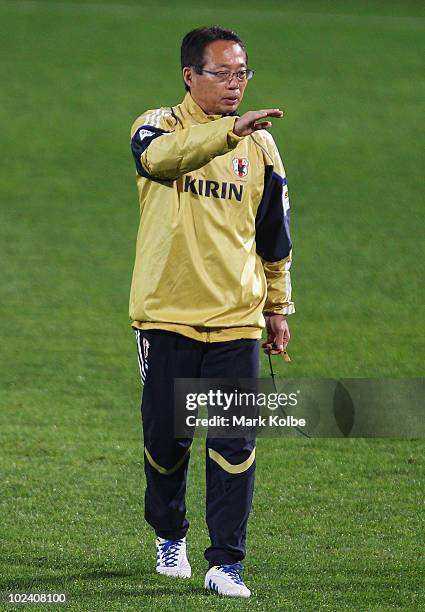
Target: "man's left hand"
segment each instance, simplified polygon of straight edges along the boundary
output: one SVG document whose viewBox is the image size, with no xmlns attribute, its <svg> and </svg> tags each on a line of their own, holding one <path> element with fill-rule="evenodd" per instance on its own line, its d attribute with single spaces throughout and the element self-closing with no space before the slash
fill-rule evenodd
<svg viewBox="0 0 425 612">
<path fill-rule="evenodd" d="M 276 355 L 284 352 L 290 339 L 289 327 L 287 321 L 283 315 L 277 314 L 265 316 L 267 335 L 267 341 L 262 345 L 269 354 Z"/>
</svg>

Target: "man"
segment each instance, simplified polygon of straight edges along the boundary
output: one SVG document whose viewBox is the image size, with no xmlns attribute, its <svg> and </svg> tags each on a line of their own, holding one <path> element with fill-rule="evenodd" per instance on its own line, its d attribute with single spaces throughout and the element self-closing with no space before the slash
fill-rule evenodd
<svg viewBox="0 0 425 612">
<path fill-rule="evenodd" d="M 182 74 L 187 94 L 180 105 L 147 111 L 133 123 L 130 142 L 136 165 L 140 208 L 140 221 L 130 299 L 130 313 L 136 333 L 139 364 L 144 388 L 142 411 L 146 481 L 145 518 L 156 532 L 157 572 L 171 576 L 190 577 L 191 570 L 186 553 L 186 535 L 189 525 L 186 517 L 185 494 L 191 438 L 174 438 L 174 378 L 259 377 L 259 340 L 265 320 L 267 325 L 267 349 L 275 355 L 284 351 L 290 338 L 286 317 L 294 312 L 290 282 L 291 244 L 289 232 L 289 205 L 285 172 L 276 147 L 267 129 L 272 127 L 268 117 L 282 118 L 280 109 L 250 111 L 239 117 L 236 113 L 251 75 L 245 46 L 234 32 L 217 27 L 195 29 L 184 37 L 181 49 Z M 253 496 L 255 464 L 255 440 L 248 438 L 228 439 L 208 438 L 206 444 L 206 518 L 212 545 L 204 552 L 209 565 L 204 584 L 207 589 L 228 596 L 250 597 L 250 592 L 242 580 L 240 562 L 245 556 L 246 529 Z"/>
</svg>

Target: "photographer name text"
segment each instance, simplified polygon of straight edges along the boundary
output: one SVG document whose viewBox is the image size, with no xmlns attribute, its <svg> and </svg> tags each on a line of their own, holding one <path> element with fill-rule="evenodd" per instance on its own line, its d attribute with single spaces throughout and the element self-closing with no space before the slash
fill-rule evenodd
<svg viewBox="0 0 425 612">
<path fill-rule="evenodd" d="M 214 415 L 214 416 L 207 418 L 196 417 L 195 415 L 190 415 L 186 417 L 186 426 L 191 427 L 250 427 L 305 427 L 307 421 L 301 418 L 299 419 L 291 415 L 284 417 L 280 417 L 276 415 L 260 416 L 253 418 L 245 417 L 244 415 L 240 416 L 227 417 Z"/>
</svg>

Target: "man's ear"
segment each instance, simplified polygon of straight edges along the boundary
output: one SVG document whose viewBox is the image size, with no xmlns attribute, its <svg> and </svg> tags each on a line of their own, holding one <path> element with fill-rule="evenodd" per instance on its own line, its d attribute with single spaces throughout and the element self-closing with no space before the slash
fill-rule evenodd
<svg viewBox="0 0 425 612">
<path fill-rule="evenodd" d="M 182 71 L 182 73 L 183 79 L 187 86 L 190 88 L 192 84 L 192 71 L 190 67 L 184 67 Z"/>
</svg>

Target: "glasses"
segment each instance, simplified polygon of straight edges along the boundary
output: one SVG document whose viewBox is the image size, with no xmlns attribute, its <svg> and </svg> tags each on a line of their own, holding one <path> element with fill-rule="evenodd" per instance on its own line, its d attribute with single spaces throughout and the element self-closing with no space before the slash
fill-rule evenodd
<svg viewBox="0 0 425 612">
<path fill-rule="evenodd" d="M 222 82 L 229 82 L 233 79 L 234 75 L 239 82 L 244 82 L 251 79 L 254 74 L 254 70 L 248 68 L 240 70 L 236 72 L 232 72 L 227 70 L 215 71 L 206 70 L 199 66 L 192 66 L 198 74 L 206 73 L 214 76 L 217 81 Z"/>
</svg>

